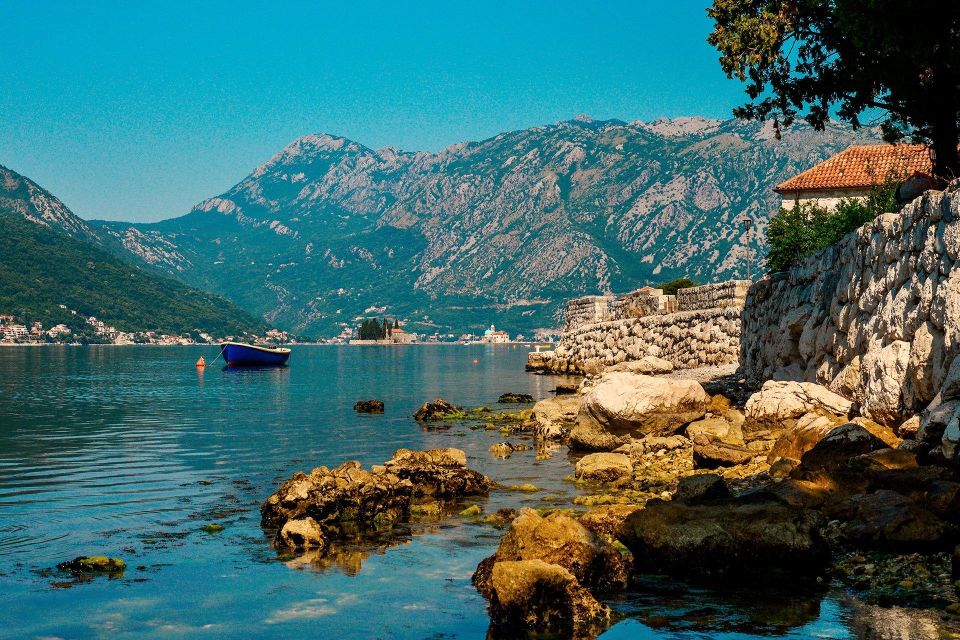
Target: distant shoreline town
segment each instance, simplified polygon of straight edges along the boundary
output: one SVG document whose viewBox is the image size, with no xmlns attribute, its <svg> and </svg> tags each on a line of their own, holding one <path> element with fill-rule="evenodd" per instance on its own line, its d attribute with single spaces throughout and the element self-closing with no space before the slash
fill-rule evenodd
<svg viewBox="0 0 960 640">
<path fill-rule="evenodd" d="M 363 328 L 367 321 L 357 327 L 346 327 L 337 337 L 314 340 L 300 338 L 278 329 L 269 329 L 261 336 L 214 336 L 205 331 L 195 330 L 179 334 L 170 334 L 150 330 L 124 332 L 94 316 L 85 317 L 63 305 L 59 305 L 62 310 L 79 319 L 71 325 L 60 323 L 48 327 L 39 321 L 29 321 L 11 314 L 0 314 L 0 346 L 31 345 L 148 345 L 171 346 L 209 345 L 232 340 L 263 344 L 345 344 L 358 346 L 369 345 L 456 344 L 510 344 L 550 342 L 558 336 L 551 330 L 538 330 L 531 339 L 519 334 L 512 336 L 506 331 L 496 329 L 493 324 L 481 334 L 465 333 L 459 335 L 452 333 L 423 335 L 405 330 L 398 321 L 378 329 L 377 337 L 364 336 Z"/>
</svg>

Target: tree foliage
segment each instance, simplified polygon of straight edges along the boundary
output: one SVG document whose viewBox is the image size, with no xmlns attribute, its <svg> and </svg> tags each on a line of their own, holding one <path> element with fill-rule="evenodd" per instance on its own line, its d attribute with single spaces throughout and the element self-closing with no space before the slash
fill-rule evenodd
<svg viewBox="0 0 960 640">
<path fill-rule="evenodd" d="M 783 271 L 797 264 L 806 256 L 826 248 L 841 240 L 844 236 L 883 213 L 897 211 L 896 185 L 888 182 L 872 189 L 866 199 L 842 199 L 832 211 L 811 202 L 801 203 L 790 209 L 783 208 L 771 220 L 766 230 L 769 252 L 766 258 L 767 267 L 772 272 Z"/>
<path fill-rule="evenodd" d="M 755 119 L 773 118 L 779 134 L 780 125 L 788 126 L 800 115 L 818 130 L 823 128 L 833 113 L 857 127 L 874 114 L 880 114 L 885 139 L 892 142 L 907 138 L 933 146 L 935 175 L 948 179 L 960 175 L 960 157 L 957 150 L 960 115 L 960 2 L 941 0 L 716 0 L 707 11 L 716 26 L 707 40 L 721 52 L 720 64 L 727 75 L 745 82 L 749 102 L 733 111 L 737 117 Z"/>
<path fill-rule="evenodd" d="M 386 318 L 379 320 L 376 318 L 370 318 L 362 321 L 358 331 L 360 340 L 377 340 L 386 339 L 392 330 L 399 327 L 398 321 L 394 320 L 393 324 Z"/>
<path fill-rule="evenodd" d="M 699 286 L 697 282 L 687 277 L 682 277 L 660 284 L 658 288 L 662 289 L 665 295 L 676 295 L 677 290 L 681 289 Z"/>
</svg>

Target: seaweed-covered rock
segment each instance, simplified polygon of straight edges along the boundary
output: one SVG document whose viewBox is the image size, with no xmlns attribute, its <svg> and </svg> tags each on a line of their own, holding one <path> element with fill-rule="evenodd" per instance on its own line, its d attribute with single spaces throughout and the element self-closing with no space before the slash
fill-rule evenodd
<svg viewBox="0 0 960 640">
<path fill-rule="evenodd" d="M 491 445 L 489 448 L 490 453 L 495 456 L 501 458 L 506 458 L 511 456 L 515 449 L 509 442 L 501 442 Z"/>
<path fill-rule="evenodd" d="M 413 417 L 418 421 L 434 421 L 447 419 L 463 415 L 463 408 L 440 398 L 437 398 L 432 401 L 426 402 L 420 407 Z"/>
<path fill-rule="evenodd" d="M 494 565 L 502 561 L 540 560 L 561 566 L 571 572 L 580 583 L 591 589 L 605 591 L 625 587 L 629 567 L 618 551 L 608 542 L 600 538 L 575 519 L 560 513 L 553 513 L 545 517 L 530 509 L 522 509 L 502 539 L 499 547 L 494 554 L 480 563 L 473 577 L 474 584 L 484 597 L 491 598 L 491 572 Z"/>
<path fill-rule="evenodd" d="M 390 473 L 372 473 L 363 469 L 358 461 L 347 461 L 336 468 L 318 467 L 309 474 L 297 472 L 261 505 L 261 524 L 267 528 L 280 529 L 289 520 L 311 517 L 323 527 L 342 521 L 373 525 L 375 519 L 395 520 L 405 514 L 409 506 L 413 488 L 412 484 Z"/>
<path fill-rule="evenodd" d="M 899 551 L 929 550 L 939 548 L 950 549 L 956 541 L 956 531 L 932 512 L 901 494 L 888 490 L 879 490 L 870 494 L 853 496 L 832 505 L 830 516 L 842 521 L 841 534 L 847 541 L 860 546 Z"/>
<path fill-rule="evenodd" d="M 580 523 L 597 535 L 610 540 L 614 539 L 619 535 L 619 531 L 627 517 L 643 507 L 635 504 L 611 504 L 595 507 L 579 518 Z"/>
<path fill-rule="evenodd" d="M 534 402 L 534 399 L 532 395 L 523 393 L 515 393 L 512 392 L 501 394 L 498 399 L 498 403 L 507 404 L 525 404 Z"/>
<path fill-rule="evenodd" d="M 318 467 L 309 474 L 297 472 L 261 505 L 261 524 L 265 528 L 278 530 L 278 545 L 291 546 L 283 539 L 282 528 L 290 521 L 312 519 L 326 537 L 335 536 L 343 524 L 358 529 L 380 529 L 408 515 L 413 497 L 452 498 L 489 492 L 490 482 L 487 477 L 466 467 L 466 457 L 463 451 L 456 449 L 442 449 L 423 451 L 399 449 L 391 460 L 371 471 L 364 470 L 357 461 L 349 461 L 332 470 L 326 467 Z"/>
<path fill-rule="evenodd" d="M 58 569 L 68 572 L 76 576 L 101 575 L 107 575 L 113 577 L 117 577 L 122 576 L 126 567 L 125 562 L 121 559 L 104 556 L 79 556 L 72 560 L 61 563 L 57 565 Z"/>
<path fill-rule="evenodd" d="M 590 627 L 607 623 L 610 618 L 610 610 L 595 599 L 591 593 L 580 584 L 572 573 L 561 566 L 535 559 L 522 561 L 500 561 L 492 567 L 489 593 L 491 626 L 509 629 L 512 633 L 520 629 L 542 633 L 579 634 Z"/>
<path fill-rule="evenodd" d="M 488 477 L 467 467 L 465 453 L 460 449 L 448 448 L 423 451 L 401 449 L 395 452 L 393 458 L 384 464 L 388 475 L 393 475 L 412 484 L 414 496 L 431 496 L 435 498 L 448 498 L 484 494 L 490 491 L 491 483 Z"/>
<path fill-rule="evenodd" d="M 385 405 L 383 401 L 374 399 L 369 400 L 363 400 L 356 402 L 353 408 L 356 412 L 361 413 L 381 414 L 384 413 Z"/>
</svg>

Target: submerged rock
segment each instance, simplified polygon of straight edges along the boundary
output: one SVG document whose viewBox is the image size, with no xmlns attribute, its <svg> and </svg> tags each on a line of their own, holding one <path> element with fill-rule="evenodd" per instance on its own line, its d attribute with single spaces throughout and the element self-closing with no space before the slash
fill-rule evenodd
<svg viewBox="0 0 960 640">
<path fill-rule="evenodd" d="M 366 413 L 379 414 L 384 413 L 385 406 L 383 401 L 374 399 L 369 400 L 364 400 L 356 402 L 353 408 L 357 413 Z"/>
<path fill-rule="evenodd" d="M 413 416 L 417 421 L 435 421 L 453 418 L 464 415 L 463 408 L 440 398 L 437 398 L 432 401 L 424 403 Z"/>
<path fill-rule="evenodd" d="M 497 457 L 504 458 L 510 457 L 514 451 L 514 447 L 508 442 L 494 443 L 489 448 L 490 453 Z"/>
</svg>

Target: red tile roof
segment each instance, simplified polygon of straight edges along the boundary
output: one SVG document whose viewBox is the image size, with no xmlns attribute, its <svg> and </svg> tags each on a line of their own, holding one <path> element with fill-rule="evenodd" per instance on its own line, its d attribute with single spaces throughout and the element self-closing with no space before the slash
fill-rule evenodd
<svg viewBox="0 0 960 640">
<path fill-rule="evenodd" d="M 918 173 L 928 177 L 933 169 L 927 145 L 917 144 L 875 144 L 869 145 L 852 146 L 777 186 L 774 190 L 779 193 L 812 190 L 823 190 L 864 188 L 883 183 L 887 179 L 904 180 Z"/>
</svg>

